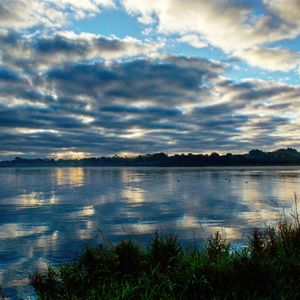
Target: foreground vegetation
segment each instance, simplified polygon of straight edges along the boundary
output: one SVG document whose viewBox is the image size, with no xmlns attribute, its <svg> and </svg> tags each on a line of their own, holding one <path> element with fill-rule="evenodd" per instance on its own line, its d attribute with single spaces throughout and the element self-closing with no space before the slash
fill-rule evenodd
<svg viewBox="0 0 300 300">
<path fill-rule="evenodd" d="M 131 241 L 123 241 L 116 245 L 105 242 L 94 248 L 86 247 L 75 263 L 62 264 L 55 268 L 50 267 L 45 275 L 37 272 L 29 278 L 41 299 L 300 299 L 300 231 L 299 214 L 295 212 L 293 222 L 288 222 L 282 217 L 275 226 L 261 231 L 255 231 L 245 248 L 236 250 L 231 249 L 219 232 L 213 235 L 202 249 L 183 249 L 174 235 L 163 235 L 155 233 L 147 247 L 143 248 Z"/>
</svg>

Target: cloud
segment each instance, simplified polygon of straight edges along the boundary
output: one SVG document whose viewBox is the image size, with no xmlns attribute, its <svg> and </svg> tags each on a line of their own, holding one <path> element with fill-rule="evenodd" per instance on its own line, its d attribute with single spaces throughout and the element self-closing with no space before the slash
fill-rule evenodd
<svg viewBox="0 0 300 300">
<path fill-rule="evenodd" d="M 279 33 L 274 33 L 268 32 L 270 36 L 266 36 L 266 32 L 269 28 L 262 28 L 266 25 L 270 26 L 265 19 L 259 18 L 250 22 L 249 17 L 252 11 L 249 5 L 238 4 L 231 0 L 219 1 L 215 0 L 211 1 L 203 1 L 189 0 L 184 2 L 177 0 L 166 1 L 163 3 L 152 2 L 147 2 L 131 0 L 126 0 L 122 2 L 129 13 L 145 16 L 146 15 L 157 16 L 158 24 L 158 30 L 165 33 L 175 33 L 184 34 L 197 33 L 201 35 L 213 45 L 221 48 L 226 51 L 230 51 L 242 48 L 248 48 L 259 43 L 264 42 L 268 39 L 273 41 L 276 36 L 281 37 Z"/>
<path fill-rule="evenodd" d="M 196 48 L 203 48 L 208 46 L 206 42 L 198 36 L 193 34 L 187 34 L 189 35 L 185 35 L 177 39 L 178 42 L 185 43 Z"/>
<path fill-rule="evenodd" d="M 279 49 L 275 49 L 269 46 L 272 43 L 288 39 L 293 39 L 300 35 L 299 8 L 299 1 L 293 0 L 286 1 L 278 0 L 273 1 L 269 0 L 263 1 L 262 6 L 258 11 L 255 3 L 248 1 L 241 2 L 232 0 L 221 1 L 217 0 L 208 1 L 202 0 L 194 0 L 182 1 L 178 0 L 158 1 L 150 1 L 124 0 L 122 2 L 128 13 L 137 16 L 139 21 L 143 23 L 149 23 L 156 27 L 158 32 L 165 35 L 172 34 L 181 34 L 180 41 L 197 47 L 204 41 L 213 46 L 221 49 L 226 53 L 232 55 L 237 55 L 251 64 L 263 68 L 270 70 L 275 70 L 288 71 L 292 69 L 292 60 L 299 55 L 291 50 Z M 271 58 L 265 59 L 266 53 L 270 54 Z"/>
<path fill-rule="evenodd" d="M 163 2 L 159 0 L 154 0 L 150 3 L 147 1 L 124 0 L 123 0 L 122 1 L 122 3 L 127 12 L 134 15 L 138 15 L 138 21 L 144 24 L 150 24 L 154 22 L 155 18 L 155 16 L 159 10 L 166 5 L 168 5 L 166 1 Z"/>
<path fill-rule="evenodd" d="M 163 52 L 169 38 L 199 48 L 210 46 L 218 47 L 233 59 L 238 58 L 246 61 L 249 65 L 269 70 L 293 71 L 299 68 L 299 52 L 277 46 L 282 39 L 293 39 L 299 35 L 298 1 L 283 1 L 287 5 L 285 10 L 282 1 L 266 1 L 261 2 L 224 0 L 203 1 L 189 0 L 145 1 L 123 0 L 122 4 L 129 14 L 133 15 L 150 30 L 152 39 L 140 40 L 130 37 L 122 38 L 61 30 L 63 25 L 75 19 L 86 18 L 116 4 L 109 0 L 91 1 L 51 0 L 43 1 L 5 0 L 0 3 L 0 159 L 9 158 L 15 153 L 22 156 L 43 156 L 62 153 L 77 153 L 93 155 L 109 155 L 122 152 L 140 153 L 155 152 L 247 151 L 251 148 L 262 147 L 266 150 L 284 146 L 299 146 L 300 87 L 272 81 L 249 78 L 237 82 L 227 77 L 227 64 L 207 59 L 168 55 Z"/>
<path fill-rule="evenodd" d="M 252 48 L 254 49 L 243 50 L 235 52 L 235 55 L 247 61 L 247 63 L 255 67 L 260 67 L 263 61 L 263 68 L 272 71 L 288 71 L 296 69 L 300 66 L 300 53 L 292 51 L 288 49 L 278 48 Z"/>
<path fill-rule="evenodd" d="M 38 70 L 44 70 L 54 65 L 59 65 L 68 62 L 76 61 L 99 60 L 111 60 L 155 54 L 162 46 L 162 44 L 149 41 L 143 42 L 137 39 L 131 37 L 127 37 L 120 39 L 114 36 L 106 37 L 99 35 L 84 33 L 77 34 L 71 31 L 63 31 L 55 32 L 50 35 L 45 34 L 23 35 L 15 31 L 1 30 L 0 35 L 2 61 L 9 65 L 22 68 L 34 68 Z"/>
<path fill-rule="evenodd" d="M 72 19 L 79 19 L 89 17 L 99 13 L 101 8 L 110 7 L 114 7 L 114 2 L 111 0 L 85 0 L 81 1 L 77 0 L 76 1 L 66 0 L 47 0 L 43 1 L 33 0 L 2 0 L 0 4 L 0 27 L 19 29 L 29 29 L 38 26 L 44 26 L 52 28 L 58 28 L 65 24 Z"/>
<path fill-rule="evenodd" d="M 73 64 L 66 65 L 62 68 L 52 69 L 47 75 L 47 81 L 57 90 L 68 94 L 69 98 L 79 94 L 87 97 L 91 96 L 99 102 L 106 101 L 109 99 L 119 99 L 119 101 L 138 101 L 142 102 L 155 101 L 163 106 L 180 102 L 184 99 L 194 101 L 201 91 L 204 92 L 205 88 L 205 81 L 217 76 L 223 69 L 223 65 L 205 60 L 180 57 L 167 57 L 163 59 L 144 59 L 126 62 L 121 64 L 116 62 L 107 67 L 104 63 L 90 64 Z M 75 86 L 74 82 L 80 82 L 85 84 Z"/>
<path fill-rule="evenodd" d="M 129 14 L 137 17 L 138 21 L 150 27 L 144 29 L 167 36 L 174 34 L 179 35 L 177 41 L 199 48 L 209 45 L 219 48 L 227 54 L 239 57 L 251 65 L 273 71 L 282 71 L 299 70 L 298 60 L 299 54 L 293 50 L 274 47 L 274 43 L 279 43 L 285 40 L 297 38 L 300 34 L 299 0 L 264 0 L 260 2 L 228 0 L 220 1 L 190 0 L 184 1 L 176 0 L 158 1 L 122 0 L 121 5 Z M 82 1 L 60 0 L 47 0 L 43 1 L 31 0 L 3 0 L 0 4 L 0 28 L 17 30 L 30 29 L 37 33 L 41 26 L 45 28 L 58 30 L 75 19 L 81 19 L 94 16 L 106 8 L 120 8 L 119 2 L 111 0 L 86 0 Z M 49 45 L 51 42 L 71 47 L 65 43 L 77 44 L 77 54 L 73 52 L 73 58 L 80 54 L 87 57 L 97 55 L 97 45 L 92 44 L 98 37 L 71 34 L 64 32 L 55 35 L 57 40 L 49 41 L 50 36 L 44 36 L 44 43 Z M 133 46 L 127 49 L 126 55 L 132 56 L 146 53 L 145 45 L 138 45 L 138 41 L 128 38 L 127 44 Z M 89 50 L 86 49 L 83 40 L 89 40 Z M 114 58 L 119 57 L 117 51 L 112 51 L 111 56 Z M 101 52 L 109 56 L 109 50 L 101 48 Z M 52 59 L 65 55 L 62 50 Z M 297 59 L 293 67 L 293 58 Z M 150 43 L 153 50 L 155 43 Z M 90 50 L 95 46 L 95 51 Z M 160 44 L 157 48 L 164 46 Z"/>
<path fill-rule="evenodd" d="M 298 58 L 300 53 L 282 48 L 276 48 L 272 45 L 288 39 L 296 39 L 300 34 L 299 0 L 263 0 L 262 2 L 227 0 L 222 1 L 218 0 L 207 1 L 203 0 L 189 0 L 185 1 L 175 0 L 159 1 L 121 0 L 121 6 L 130 14 L 136 16 L 139 22 L 149 26 L 146 30 L 156 30 L 157 34 L 170 35 L 174 34 L 179 35 L 178 41 L 199 48 L 209 45 L 219 48 L 227 54 L 239 57 L 251 65 L 273 71 L 287 71 L 299 69 Z M 58 29 L 75 19 L 81 19 L 94 16 L 106 8 L 121 8 L 115 0 L 86 0 L 82 1 L 60 0 L 47 0 L 43 1 L 31 0 L 3 0 L 0 4 L 0 27 L 10 30 L 31 29 L 36 32 L 39 27 Z M 98 54 L 96 44 L 96 50 L 92 52 L 93 42 L 97 37 L 77 35 L 64 32 L 56 35 L 56 40 L 52 41 L 70 47 L 65 43 L 73 43 L 78 45 L 77 52 L 88 57 L 91 53 Z M 147 51 L 144 46 L 138 45 L 137 41 L 128 39 L 127 43 L 132 45 L 126 54 L 130 56 L 144 53 L 141 48 Z M 83 40 L 89 40 L 90 51 L 85 48 Z M 101 53 L 106 52 L 106 56 L 109 57 L 109 50 L 101 48 Z M 112 58 L 119 57 L 116 51 L 112 51 Z M 44 36 L 44 44 L 52 42 L 46 40 L 51 37 Z M 56 57 L 65 55 L 61 53 L 56 52 Z M 293 58 L 297 59 L 293 67 Z M 158 49 L 164 45 L 157 45 Z M 154 43 L 150 46 L 154 49 Z M 74 51 L 72 57 L 76 57 Z"/>
<path fill-rule="evenodd" d="M 0 82 L 20 81 L 19 80 L 19 76 L 15 71 L 11 70 L 4 66 L 1 66 L 0 64 Z"/>
<path fill-rule="evenodd" d="M 128 36 L 122 39 L 120 39 L 114 36 L 108 37 L 86 33 L 76 34 L 73 32 L 59 32 L 50 36 L 42 36 L 38 38 L 35 38 L 32 44 L 34 52 L 34 55 L 38 55 L 40 59 L 46 55 L 45 61 L 51 59 L 51 56 L 57 57 L 61 56 L 61 61 L 67 61 L 69 57 L 74 60 L 87 60 L 99 57 L 103 59 L 116 59 L 126 57 L 144 55 L 154 52 L 162 46 L 161 44 L 156 44 L 149 42 L 142 42 L 139 40 Z"/>
<path fill-rule="evenodd" d="M 264 4 L 285 22 L 290 25 L 291 28 L 295 28 L 296 31 L 295 34 L 299 34 L 297 30 L 299 30 L 300 22 L 300 2 L 297 0 L 264 0 Z"/>
<path fill-rule="evenodd" d="M 44 156 L 62 152 L 78 152 L 93 155 L 107 155 L 123 152 L 145 153 L 159 151 L 171 152 L 228 151 L 247 151 L 251 148 L 263 146 L 267 149 L 288 145 L 291 138 L 286 132 L 293 132 L 293 138 L 300 138 L 297 134 L 300 106 L 300 87 L 270 81 L 247 79 L 237 83 L 223 76 L 226 70 L 223 64 L 204 59 L 162 55 L 157 57 L 106 62 L 80 61 L 65 62 L 60 65 L 49 65 L 45 71 L 37 73 L 28 69 L 20 73 L 3 65 L 0 69 L 0 96 L 1 158 L 10 158 L 17 148 L 20 156 Z"/>
</svg>

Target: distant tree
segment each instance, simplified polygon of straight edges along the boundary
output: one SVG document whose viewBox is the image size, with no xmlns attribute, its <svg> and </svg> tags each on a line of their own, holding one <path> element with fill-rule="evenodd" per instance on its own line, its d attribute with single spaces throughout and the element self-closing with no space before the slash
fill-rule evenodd
<svg viewBox="0 0 300 300">
<path fill-rule="evenodd" d="M 183 154 L 177 154 L 170 156 L 162 152 L 158 153 L 139 155 L 135 157 L 124 157 L 116 155 L 109 157 L 102 156 L 97 158 L 93 157 L 80 159 L 62 159 L 54 160 L 53 158 L 35 159 L 28 159 L 17 157 L 10 161 L 0 161 L 0 167 L 7 167 L 48 166 L 55 166 L 59 167 L 68 166 L 147 166 L 209 166 L 250 165 L 300 165 L 300 154 L 295 148 L 286 148 L 270 152 L 266 152 L 256 149 L 251 150 L 248 154 L 236 154 L 228 153 L 224 155 L 220 155 L 216 152 L 209 154 L 196 154 L 188 153 L 187 155 Z"/>
<path fill-rule="evenodd" d="M 214 152 L 210 154 L 210 157 L 213 158 L 219 158 L 220 156 L 218 153 Z"/>
<path fill-rule="evenodd" d="M 249 150 L 249 155 L 254 157 L 259 158 L 263 157 L 265 154 L 263 151 L 255 149 L 254 149 L 250 151 Z"/>
<path fill-rule="evenodd" d="M 298 154 L 298 151 L 296 149 L 292 148 L 287 148 L 286 151 L 294 154 Z"/>
</svg>

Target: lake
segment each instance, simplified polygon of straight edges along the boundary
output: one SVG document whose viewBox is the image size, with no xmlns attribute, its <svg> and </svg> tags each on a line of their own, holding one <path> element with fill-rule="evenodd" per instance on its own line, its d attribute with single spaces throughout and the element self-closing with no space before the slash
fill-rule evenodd
<svg viewBox="0 0 300 300">
<path fill-rule="evenodd" d="M 242 247 L 253 228 L 260 228 L 275 221 L 284 208 L 289 209 L 294 200 L 294 193 L 300 194 L 300 167 L 294 167 L 172 168 L 38 168 L 0 169 L 0 283 L 4 289 L 6 295 L 12 298 L 28 295 L 34 295 L 32 288 L 27 285 L 28 277 L 36 268 L 45 269 L 48 263 L 54 264 L 74 259 L 85 244 L 93 244 L 105 237 L 114 242 L 130 238 L 144 244 L 155 230 L 166 233 L 176 233 L 183 244 L 202 246 L 204 240 L 217 230 L 221 231 L 234 246 Z"/>
</svg>

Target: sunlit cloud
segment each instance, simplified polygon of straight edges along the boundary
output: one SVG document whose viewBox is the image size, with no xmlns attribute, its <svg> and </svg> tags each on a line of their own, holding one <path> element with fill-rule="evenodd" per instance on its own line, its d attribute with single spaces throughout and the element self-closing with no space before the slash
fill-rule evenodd
<svg viewBox="0 0 300 300">
<path fill-rule="evenodd" d="M 194 34 L 189 34 L 182 36 L 176 40 L 179 42 L 184 43 L 192 46 L 196 48 L 203 48 L 208 46 L 208 44 L 202 39 L 198 36 Z"/>
<path fill-rule="evenodd" d="M 267 69 L 288 71 L 292 68 L 299 66 L 299 60 L 296 61 L 292 67 L 292 58 L 299 54 L 291 50 L 287 54 L 285 50 L 266 49 L 268 44 L 288 39 L 293 39 L 300 35 L 299 10 L 299 2 L 294 0 L 284 1 L 272 1 L 266 0 L 261 4 L 264 8 L 264 12 L 257 12 L 256 7 L 259 3 L 254 3 L 228 0 L 224 1 L 203 1 L 193 0 L 185 1 L 173 0 L 161 2 L 162 1 L 149 1 L 125 0 L 121 1 L 130 15 L 137 16 L 138 21 L 144 24 L 154 24 L 158 32 L 164 34 L 181 34 L 180 41 L 198 47 L 207 44 L 220 48 L 226 53 L 231 54 L 238 54 L 243 59 L 253 65 L 255 56 L 255 65 Z M 267 51 L 273 57 L 265 62 L 264 55 Z"/>
<path fill-rule="evenodd" d="M 246 50 L 236 51 L 235 54 L 245 60 L 251 65 L 256 67 L 260 67 L 263 61 L 263 68 L 273 71 L 279 70 L 283 71 L 287 71 L 297 69 L 300 64 L 300 53 L 291 51 L 287 49 L 277 48 L 254 48 Z"/>
<path fill-rule="evenodd" d="M 7 28 L 25 29 L 40 25 L 48 27 L 60 27 L 64 25 L 73 18 L 80 19 L 92 16 L 100 12 L 101 8 L 113 7 L 115 3 L 111 0 L 87 0 L 81 1 L 77 0 L 73 1 L 69 0 L 46 0 L 42 1 L 34 0 L 2 0 L 0 6 L 0 26 Z"/>
</svg>

